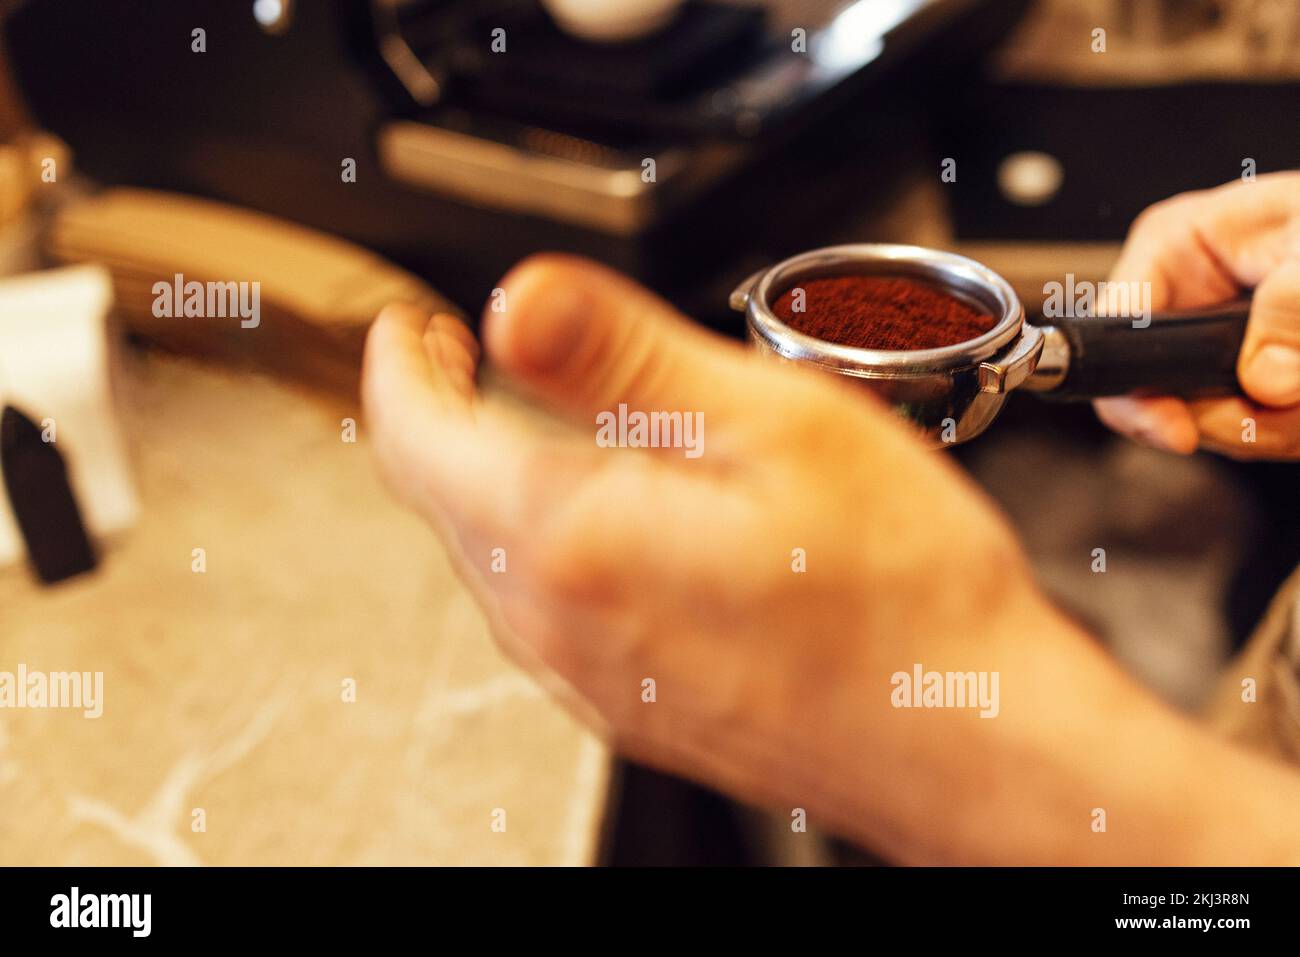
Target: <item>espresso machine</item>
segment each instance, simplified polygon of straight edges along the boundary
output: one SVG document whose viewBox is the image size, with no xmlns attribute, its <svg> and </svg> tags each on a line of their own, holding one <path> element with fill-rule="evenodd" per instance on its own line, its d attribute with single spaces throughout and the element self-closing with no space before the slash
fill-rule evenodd
<svg viewBox="0 0 1300 957">
<path fill-rule="evenodd" d="M 510 264 L 540 248 L 595 256 L 653 286 L 704 320 L 729 324 L 725 292 L 749 270 L 826 238 L 855 206 L 889 190 L 894 166 L 930 97 L 942 97 L 1019 16 L 1027 3 L 1004 0 L 826 0 L 756 3 L 691 0 L 675 4 L 633 36 L 587 29 L 555 0 L 331 0 L 321 3 L 135 0 L 66 0 L 19 4 L 4 18 L 4 39 L 17 84 L 36 121 L 70 143 L 80 169 L 98 183 L 174 190 L 261 211 L 359 243 L 416 272 L 472 314 Z"/>
</svg>

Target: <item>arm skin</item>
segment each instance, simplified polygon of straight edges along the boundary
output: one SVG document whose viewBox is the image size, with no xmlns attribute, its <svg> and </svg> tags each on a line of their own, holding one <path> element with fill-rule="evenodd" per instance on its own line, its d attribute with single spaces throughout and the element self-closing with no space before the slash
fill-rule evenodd
<svg viewBox="0 0 1300 957">
<path fill-rule="evenodd" d="M 1042 597 L 1005 518 L 945 456 L 927 451 L 873 398 L 832 377 L 773 362 L 696 327 L 646 290 L 592 262 L 545 255 L 526 261 L 504 279 L 506 310 L 485 315 L 484 347 L 495 368 L 533 401 L 574 425 L 565 433 L 512 415 L 476 388 L 481 348 L 460 322 L 397 305 L 384 311 L 369 334 L 363 386 L 367 420 L 381 468 L 393 491 L 437 529 L 505 649 L 630 757 L 718 787 L 745 802 L 807 811 L 810 824 L 845 835 L 900 862 L 1007 864 L 1234 864 L 1300 862 L 1300 774 L 1221 743 L 1128 679 L 1100 649 Z M 988 720 L 967 709 L 898 709 L 891 705 L 891 675 L 917 664 L 939 671 L 997 671 L 1001 712 Z M 597 447 L 594 416 L 624 402 L 632 409 L 703 413 L 705 453 Z M 507 549 L 508 573 L 488 571 L 493 548 Z M 1092 832 L 1093 808 L 1106 809 L 1106 833 Z M 806 572 L 791 570 L 796 547 L 806 553 Z M 646 677 L 655 680 L 656 700 L 641 700 Z"/>
<path fill-rule="evenodd" d="M 1293 865 L 1300 861 L 1300 774 L 1219 740 L 1200 725 L 1173 711 L 1122 673 L 1097 645 L 1037 596 L 1002 620 L 1001 626 L 1020 646 L 1002 675 L 1003 711 L 996 720 L 956 722 L 942 731 L 943 745 L 923 765 L 936 777 L 911 792 L 926 799 L 891 808 L 858 804 L 836 823 L 864 844 L 883 846 L 894 859 L 911 863 L 1023 865 Z M 877 822 L 892 813 L 905 817 L 896 841 L 884 846 L 862 822 Z M 1106 810 L 1105 834 L 1084 826 L 1097 806 Z M 903 752 L 896 765 L 900 774 L 918 773 Z M 876 773 L 869 759 L 855 769 L 862 778 Z M 911 712 L 923 720 L 945 712 Z"/>
</svg>

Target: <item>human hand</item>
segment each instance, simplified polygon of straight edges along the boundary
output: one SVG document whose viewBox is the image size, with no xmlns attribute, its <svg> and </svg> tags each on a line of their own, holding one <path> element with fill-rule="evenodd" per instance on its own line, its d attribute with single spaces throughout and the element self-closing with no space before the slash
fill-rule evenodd
<svg viewBox="0 0 1300 957">
<path fill-rule="evenodd" d="M 772 360 L 702 330 L 636 284 L 587 261 L 549 255 L 528 260 L 503 280 L 506 311 L 485 314 L 485 349 L 495 365 L 535 399 L 578 426 L 565 436 L 513 418 L 475 388 L 479 346 L 460 322 L 399 306 L 386 308 L 369 335 L 363 383 L 367 419 L 382 470 L 397 494 L 436 525 L 507 650 L 539 676 L 563 679 L 558 693 L 633 758 L 706 782 L 746 801 L 806 810 L 810 821 L 907 862 L 961 862 L 1206 860 L 1204 840 L 1159 826 L 1168 804 L 1181 801 L 1184 819 L 1199 819 L 1189 777 L 1214 764 L 1216 751 L 1116 672 L 1102 653 L 1041 598 L 1006 522 L 944 454 L 928 451 L 875 399 L 844 381 Z M 624 403 L 632 410 L 703 414 L 703 455 L 692 459 L 680 448 L 602 448 L 594 439 L 596 417 Z M 992 721 L 970 707 L 928 710 L 894 707 L 892 676 L 914 668 L 999 675 L 1002 694 Z M 1099 842 L 1089 827 L 1088 802 L 1105 802 L 1116 841 Z M 505 571 L 491 570 L 493 549 L 504 549 Z M 1270 783 L 1260 793 L 1291 793 Z"/>
<path fill-rule="evenodd" d="M 1113 282 L 1150 282 L 1152 309 L 1179 309 L 1210 305 L 1235 297 L 1242 288 L 1255 288 L 1251 313 L 1238 362 L 1238 377 L 1245 395 L 1187 400 L 1167 396 L 1106 398 L 1094 402 L 1099 417 L 1112 428 L 1141 442 L 1185 455 L 1203 447 L 1240 459 L 1300 458 L 1300 172 L 1259 176 L 1254 182 L 1235 182 L 1213 189 L 1179 195 L 1151 206 L 1135 221 L 1109 279 Z"/>
</svg>

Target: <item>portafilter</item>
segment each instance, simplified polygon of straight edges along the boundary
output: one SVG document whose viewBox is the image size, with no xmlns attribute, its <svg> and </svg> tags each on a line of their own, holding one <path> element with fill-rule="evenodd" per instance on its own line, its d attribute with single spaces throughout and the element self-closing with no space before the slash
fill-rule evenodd
<svg viewBox="0 0 1300 957">
<path fill-rule="evenodd" d="M 1030 324 L 1017 294 L 1002 276 L 972 259 L 945 251 L 900 244 L 856 244 L 827 247 L 796 255 L 748 277 L 731 295 L 730 306 L 745 313 L 749 339 L 759 348 L 785 361 L 802 363 L 855 379 L 888 402 L 935 447 L 965 442 L 981 434 L 993 421 L 1013 389 L 1022 388 L 1049 398 L 1086 399 L 1139 392 L 1188 396 L 1230 393 L 1237 390 L 1236 363 L 1251 304 L 1248 296 L 1205 309 L 1153 312 L 1136 322 L 1130 315 L 1079 315 L 1052 317 L 1050 324 Z M 992 315 L 994 326 L 974 339 L 938 348 L 904 351 L 859 348 L 812 337 L 784 323 L 772 307 L 783 294 L 810 279 L 849 275 L 895 277 L 924 282 Z"/>
</svg>

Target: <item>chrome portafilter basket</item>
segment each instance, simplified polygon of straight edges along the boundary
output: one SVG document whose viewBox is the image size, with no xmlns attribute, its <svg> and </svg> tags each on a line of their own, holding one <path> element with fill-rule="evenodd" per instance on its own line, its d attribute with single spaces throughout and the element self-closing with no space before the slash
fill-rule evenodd
<svg viewBox="0 0 1300 957">
<path fill-rule="evenodd" d="M 1024 307 L 1008 282 L 985 265 L 953 253 L 916 246 L 892 244 L 855 244 L 822 248 L 797 255 L 748 277 L 731 293 L 730 306 L 745 313 L 749 338 L 756 347 L 782 360 L 805 364 L 857 380 L 886 401 L 935 448 L 960 443 L 978 436 L 992 423 L 1012 390 L 1022 388 L 1058 398 L 1083 399 L 1143 390 L 1184 395 L 1231 391 L 1236 387 L 1235 364 L 1249 311 L 1249 297 L 1205 310 L 1148 314 L 1139 323 L 1127 316 L 1063 316 L 1041 325 L 1027 323 Z M 771 306 L 783 294 L 810 279 L 848 275 L 875 275 L 916 280 L 946 292 L 994 317 L 993 328 L 976 338 L 940 348 L 908 351 L 874 350 L 843 345 L 806 335 L 780 320 Z"/>
</svg>

